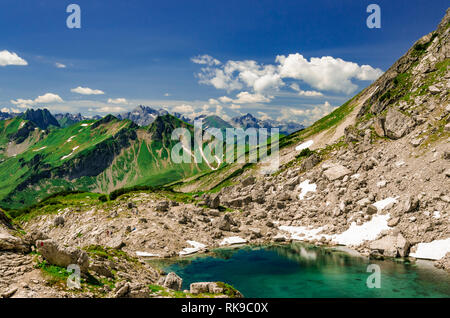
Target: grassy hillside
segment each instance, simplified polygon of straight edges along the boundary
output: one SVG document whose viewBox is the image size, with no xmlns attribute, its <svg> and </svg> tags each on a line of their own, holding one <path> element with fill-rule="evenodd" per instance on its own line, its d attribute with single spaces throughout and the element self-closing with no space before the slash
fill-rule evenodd
<svg viewBox="0 0 450 318">
<path fill-rule="evenodd" d="M 170 158 L 170 150 L 179 141 L 171 139 L 171 133 L 175 128 L 184 126 L 192 130 L 192 127 L 168 114 L 156 120 L 150 127 L 140 128 L 129 120 L 119 120 L 111 115 L 97 121 L 86 120 L 64 128 L 42 131 L 32 126 L 24 139 L 13 139 L 31 122 L 18 118 L 0 122 L 0 197 L 0 205 L 6 208 L 19 208 L 36 202 L 50 194 L 66 190 L 80 190 L 106 193 L 119 188 L 137 185 L 162 185 L 209 169 L 206 163 L 192 163 L 174 164 Z M 22 150 L 12 153 L 11 149 Z"/>
</svg>

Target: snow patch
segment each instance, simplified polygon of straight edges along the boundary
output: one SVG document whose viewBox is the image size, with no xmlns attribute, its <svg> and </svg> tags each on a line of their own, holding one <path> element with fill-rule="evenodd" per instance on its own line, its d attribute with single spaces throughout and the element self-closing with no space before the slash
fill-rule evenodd
<svg viewBox="0 0 450 318">
<path fill-rule="evenodd" d="M 76 150 L 77 148 L 78 150 L 79 146 L 77 146 L 73 148 L 71 153 L 65 156 L 61 157 L 61 160 L 63 160 L 71 156 Z"/>
<path fill-rule="evenodd" d="M 308 192 L 316 192 L 316 188 L 317 188 L 316 184 L 312 183 L 310 185 L 309 180 L 306 180 L 299 184 L 298 188 L 301 189 L 301 193 L 299 195 L 299 199 L 302 200 Z"/>
<path fill-rule="evenodd" d="M 299 145 L 295 148 L 296 151 L 300 151 L 304 149 L 309 148 L 312 144 L 313 146 L 314 141 L 312 140 L 308 140 L 310 141 L 307 141 Z"/>
<path fill-rule="evenodd" d="M 427 243 L 418 243 L 416 252 L 408 254 L 412 257 L 424 259 L 438 260 L 444 257 L 450 250 L 450 238 L 442 240 L 437 240 Z"/>
<path fill-rule="evenodd" d="M 234 236 L 230 237 L 224 238 L 220 244 L 221 245 L 229 245 L 240 244 L 244 244 L 248 242 L 244 239 L 238 236 Z"/>
<path fill-rule="evenodd" d="M 159 254 L 147 253 L 149 252 L 136 251 L 136 255 L 142 257 L 160 257 L 160 255 Z"/>
<path fill-rule="evenodd" d="M 41 151 L 42 150 L 46 148 L 48 146 L 43 146 L 45 147 L 42 147 L 38 149 L 32 150 L 35 152 Z"/>
<path fill-rule="evenodd" d="M 287 232 L 291 235 L 291 239 L 296 240 L 302 241 L 305 240 L 311 240 L 315 239 L 319 240 L 322 236 L 326 238 L 327 239 L 332 237 L 329 235 L 324 235 L 326 234 L 317 235 L 325 228 L 321 227 L 313 229 L 303 226 L 280 226 L 279 229 Z"/>
<path fill-rule="evenodd" d="M 336 243 L 349 246 L 350 245 L 358 245 L 362 244 L 366 240 L 375 240 L 382 231 L 389 229 L 388 222 L 390 216 L 388 212 L 387 214 L 383 215 L 377 215 L 373 216 L 371 220 L 361 225 L 357 225 L 356 222 L 352 222 L 349 229 L 340 234 L 334 236 L 333 239 Z"/>
<path fill-rule="evenodd" d="M 189 240 L 186 242 L 192 246 L 192 247 L 185 248 L 181 251 L 179 253 L 180 256 L 185 255 L 187 255 L 195 253 L 206 247 L 206 245 L 195 241 L 191 241 Z"/>
</svg>

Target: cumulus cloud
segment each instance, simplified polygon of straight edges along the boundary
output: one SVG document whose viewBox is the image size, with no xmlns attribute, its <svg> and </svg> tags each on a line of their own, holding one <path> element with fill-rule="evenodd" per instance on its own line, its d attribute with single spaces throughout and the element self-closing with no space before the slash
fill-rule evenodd
<svg viewBox="0 0 450 318">
<path fill-rule="evenodd" d="M 117 113 L 125 111 L 126 110 L 122 107 L 118 106 L 102 106 L 104 107 L 97 108 L 96 111 L 103 113 Z"/>
<path fill-rule="evenodd" d="M 26 61 L 17 55 L 16 53 L 7 51 L 8 50 L 2 50 L 4 51 L 0 51 L 0 66 L 7 66 L 11 65 L 24 66 L 28 65 L 27 61 Z"/>
<path fill-rule="evenodd" d="M 66 65 L 58 62 L 56 62 L 55 65 L 55 67 L 60 68 L 66 68 Z"/>
<path fill-rule="evenodd" d="M 176 106 L 173 109 L 174 112 L 183 113 L 190 113 L 194 112 L 194 108 L 190 105 L 184 104 Z"/>
<path fill-rule="evenodd" d="M 312 97 L 320 97 L 324 95 L 320 92 L 316 91 L 305 91 L 301 89 L 297 83 L 294 83 L 289 86 L 295 91 L 299 93 L 298 94 L 299 96 Z"/>
<path fill-rule="evenodd" d="M 195 57 L 191 58 L 191 61 L 196 64 L 209 65 L 209 66 L 216 65 L 220 65 L 221 63 L 220 61 L 214 58 L 209 55 L 205 54 L 206 55 L 199 55 Z"/>
<path fill-rule="evenodd" d="M 110 104 L 126 104 L 129 102 L 124 98 L 119 98 L 113 99 L 109 98 L 107 102 Z"/>
<path fill-rule="evenodd" d="M 253 94 L 246 91 L 242 92 L 241 92 L 236 95 L 236 99 L 228 98 L 230 97 L 224 96 L 220 97 L 219 100 L 223 103 L 247 104 L 256 103 L 266 103 L 271 101 L 272 97 L 268 97 L 258 93 Z"/>
<path fill-rule="evenodd" d="M 279 73 L 282 78 L 291 78 L 301 80 L 308 84 L 312 87 L 321 90 L 325 90 L 350 94 L 359 87 L 351 81 L 355 78 L 361 80 L 375 80 L 383 73 L 381 69 L 375 69 L 368 65 L 359 66 L 358 64 L 329 56 L 325 56 L 320 58 L 313 57 L 308 62 L 301 54 L 297 53 L 286 56 L 282 55 L 276 57 L 276 62 L 279 63 Z"/>
<path fill-rule="evenodd" d="M 105 94 L 102 90 L 87 88 L 89 87 L 84 87 L 78 86 L 78 87 L 71 89 L 71 92 L 80 94 L 85 95 L 101 95 Z"/>
<path fill-rule="evenodd" d="M 47 93 L 34 99 L 23 99 L 11 100 L 11 103 L 18 106 L 18 107 L 25 108 L 38 104 L 60 103 L 64 102 L 62 98 L 59 95 L 51 93 Z"/>
<path fill-rule="evenodd" d="M 211 98 L 208 100 L 209 104 L 213 105 L 218 104 L 219 104 L 219 101 L 217 99 Z"/>
<path fill-rule="evenodd" d="M 268 114 L 264 112 L 259 111 L 257 112 L 260 117 L 261 120 L 268 120 L 272 119 Z"/>
<path fill-rule="evenodd" d="M 236 61 L 228 60 L 225 64 L 212 62 L 216 59 L 209 56 L 202 58 L 198 57 L 192 59 L 195 63 L 205 65 L 197 75 L 199 83 L 213 86 L 217 89 L 221 89 L 229 91 L 247 89 L 260 94 L 270 91 L 277 91 L 285 85 L 283 79 L 287 78 L 301 80 L 317 90 L 331 91 L 348 94 L 353 93 L 358 87 L 352 80 L 374 81 L 384 72 L 380 69 L 366 65 L 362 65 L 329 56 L 313 57 L 308 60 L 298 53 L 277 56 L 274 64 L 264 65 L 252 60 Z M 312 91 L 299 91 L 300 96 L 319 96 L 320 92 Z"/>
<path fill-rule="evenodd" d="M 169 93 L 165 93 L 164 96 L 168 97 L 172 94 Z"/>
</svg>

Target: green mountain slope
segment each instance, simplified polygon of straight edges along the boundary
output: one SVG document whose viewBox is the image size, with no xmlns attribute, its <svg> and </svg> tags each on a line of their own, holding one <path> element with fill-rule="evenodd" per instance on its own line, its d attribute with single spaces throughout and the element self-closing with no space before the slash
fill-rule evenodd
<svg viewBox="0 0 450 318">
<path fill-rule="evenodd" d="M 0 122 L 0 198 L 1 206 L 8 208 L 16 208 L 34 203 L 50 194 L 66 190 L 75 190 L 99 192 L 109 192 L 119 188 L 137 185 L 162 185 L 210 169 L 205 162 L 174 164 L 170 157 L 170 151 L 179 140 L 171 140 L 171 133 L 175 128 L 185 127 L 193 131 L 193 127 L 170 115 L 158 117 L 148 128 L 141 128 L 128 120 L 119 120 L 111 114 L 99 120 L 86 120 L 64 128 L 43 131 L 37 128 L 33 122 L 17 118 Z"/>
</svg>

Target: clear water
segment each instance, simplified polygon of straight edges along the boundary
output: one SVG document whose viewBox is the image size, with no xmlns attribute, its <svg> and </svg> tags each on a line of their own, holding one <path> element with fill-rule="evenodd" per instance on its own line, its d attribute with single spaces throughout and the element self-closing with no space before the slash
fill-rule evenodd
<svg viewBox="0 0 450 318">
<path fill-rule="evenodd" d="M 203 281 L 224 281 L 234 286 L 246 297 L 280 297 L 284 298 L 311 297 L 361 297 L 365 298 L 374 297 L 450 297 L 450 274 L 436 269 L 430 264 L 426 262 L 409 263 L 389 261 L 376 261 L 334 249 L 319 248 L 297 243 L 289 245 L 253 248 L 247 247 L 236 249 L 227 249 L 215 250 L 213 255 L 204 256 L 186 259 L 179 259 L 174 263 L 163 265 L 166 272 L 175 271 L 183 280 L 183 289 L 189 289 L 189 283 Z M 381 273 L 381 288 L 367 288 L 366 281 L 373 272 L 367 272 L 367 267 L 370 263 L 380 265 Z"/>
</svg>

